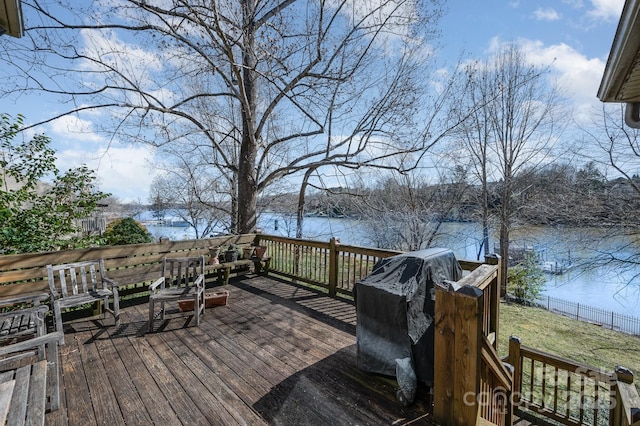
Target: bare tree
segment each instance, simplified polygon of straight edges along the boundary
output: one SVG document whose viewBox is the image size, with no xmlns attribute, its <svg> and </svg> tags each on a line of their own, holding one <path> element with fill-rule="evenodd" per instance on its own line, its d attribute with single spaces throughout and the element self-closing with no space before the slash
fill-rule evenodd
<svg viewBox="0 0 640 426">
<path fill-rule="evenodd" d="M 175 216 L 180 218 L 195 230 L 196 238 L 203 238 L 212 233 L 215 228 L 224 227 L 227 231 L 230 227 L 229 218 L 229 205 L 228 198 L 221 196 L 218 190 L 219 184 L 216 179 L 208 174 L 206 169 L 202 170 L 196 164 L 182 158 L 184 163 L 166 168 L 165 173 L 155 177 L 152 183 L 150 197 L 155 200 L 160 199 L 164 205 L 170 206 L 167 210 Z"/>
<path fill-rule="evenodd" d="M 26 38 L 8 41 L 0 55 L 3 82 L 0 97 L 36 91 L 58 96 L 68 110 L 53 114 L 46 122 L 71 113 L 81 118 L 102 109 L 113 120 L 102 128 L 108 134 L 129 141 L 141 141 L 158 146 L 186 140 L 209 151 L 210 165 L 228 180 L 233 231 L 250 232 L 255 228 L 257 196 L 280 179 L 332 164 L 356 168 L 371 158 L 382 159 L 409 140 L 410 150 L 419 151 L 427 138 L 406 138 L 419 115 L 414 101 L 419 94 L 417 59 L 426 57 L 440 11 L 437 0 L 380 0 L 366 3 L 352 0 L 273 0 L 169 1 L 129 0 L 88 2 L 25 0 Z"/>
<path fill-rule="evenodd" d="M 471 159 L 478 182 L 482 184 L 482 215 L 484 247 L 487 253 L 488 226 L 490 222 L 489 200 L 491 196 L 491 188 L 494 184 L 499 205 L 497 213 L 499 225 L 500 255 L 507 260 L 509 255 L 509 234 L 515 209 L 513 198 L 520 196 L 516 182 L 522 181 L 527 171 L 536 171 L 536 166 L 547 162 L 566 121 L 566 116 L 560 115 L 561 100 L 557 88 L 546 80 L 546 69 L 528 63 L 524 54 L 516 44 L 508 44 L 497 52 L 494 58 L 483 63 L 476 63 L 470 66 L 467 73 L 469 92 L 467 109 L 472 111 L 462 133 L 465 148 L 471 153 Z M 507 275 L 507 263 L 504 261 L 502 274 L 504 280 Z"/>
<path fill-rule="evenodd" d="M 367 196 L 361 196 L 353 202 L 359 210 L 369 232 L 371 240 L 374 246 L 399 250 L 417 250 L 431 247 L 434 241 L 439 235 L 442 224 L 455 216 L 454 211 L 460 206 L 468 188 L 466 181 L 466 171 L 457 167 L 453 172 L 444 172 L 432 183 L 425 177 L 423 169 L 405 173 L 394 173 L 389 175 L 374 188 L 360 189 Z"/>
<path fill-rule="evenodd" d="M 640 130 L 627 127 L 624 120 L 624 105 L 604 105 L 592 128 L 583 130 L 598 149 L 587 157 L 591 166 L 583 172 L 587 188 L 593 192 L 606 195 L 606 199 L 600 204 L 608 210 L 600 210 L 603 219 L 618 226 L 602 227 L 601 233 L 608 238 L 613 239 L 618 243 L 615 250 L 598 248 L 597 242 L 592 242 L 593 252 L 591 263 L 600 266 L 605 266 L 619 274 L 631 271 L 627 276 L 628 283 L 637 283 L 640 278 L 637 267 L 640 262 L 640 252 L 637 247 L 640 242 L 640 225 L 636 213 L 640 204 Z M 605 177 L 598 171 L 598 167 L 604 170 L 610 170 L 618 177 L 605 186 Z"/>
</svg>

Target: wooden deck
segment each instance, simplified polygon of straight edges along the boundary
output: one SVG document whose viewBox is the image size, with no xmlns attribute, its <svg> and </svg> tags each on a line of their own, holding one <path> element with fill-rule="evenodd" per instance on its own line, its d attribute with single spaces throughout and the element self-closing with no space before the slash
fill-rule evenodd
<svg viewBox="0 0 640 426">
<path fill-rule="evenodd" d="M 395 400 L 396 380 L 360 372 L 356 367 L 355 310 L 352 304 L 325 296 L 308 289 L 262 277 L 246 277 L 233 280 L 224 288 L 230 291 L 229 305 L 206 310 L 199 328 L 182 319 L 172 319 L 165 322 L 158 332 L 145 335 L 148 304 L 123 304 L 122 326 L 115 328 L 111 317 L 104 321 L 110 327 L 103 327 L 99 321 L 69 322 L 65 333 L 66 346 L 61 347 L 62 379 L 62 409 L 46 415 L 46 424 L 90 425 L 95 424 L 122 425 L 232 425 L 237 424 L 316 425 L 407 425 L 431 424 L 429 397 L 423 385 L 419 388 L 416 402 L 407 408 L 400 406 Z"/>
</svg>

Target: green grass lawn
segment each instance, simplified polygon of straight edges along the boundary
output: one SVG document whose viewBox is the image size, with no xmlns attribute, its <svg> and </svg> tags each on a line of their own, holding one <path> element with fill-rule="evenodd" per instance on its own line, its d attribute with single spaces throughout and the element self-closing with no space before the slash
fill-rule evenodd
<svg viewBox="0 0 640 426">
<path fill-rule="evenodd" d="M 523 346 L 527 346 L 569 359 L 611 371 L 619 364 L 633 370 L 635 377 L 634 383 L 640 390 L 640 338 L 587 323 L 578 321 L 538 308 L 527 307 L 502 302 L 500 306 L 498 351 L 501 356 L 507 356 L 509 336 L 515 335 L 520 338 Z"/>
</svg>

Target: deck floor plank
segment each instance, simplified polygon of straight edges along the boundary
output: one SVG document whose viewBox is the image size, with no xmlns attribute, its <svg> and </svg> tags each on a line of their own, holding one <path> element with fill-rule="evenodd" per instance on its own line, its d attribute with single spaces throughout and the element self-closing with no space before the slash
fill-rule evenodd
<svg viewBox="0 0 640 426">
<path fill-rule="evenodd" d="M 178 417 L 169 404 L 164 394 L 149 371 L 142 352 L 150 351 L 150 349 L 144 349 L 142 345 L 136 344 L 136 340 L 141 339 L 135 335 L 131 337 L 122 337 L 114 340 L 114 346 L 118 354 L 123 361 L 131 381 L 136 388 L 141 398 L 147 413 L 154 424 L 166 425 L 173 424 L 180 424 Z"/>
<path fill-rule="evenodd" d="M 86 331 L 75 335 L 92 342 L 76 339 L 78 346 L 81 361 L 83 366 L 90 366 L 90 368 L 85 368 L 85 374 L 91 399 L 93 411 L 96 419 L 104 419 L 103 424 L 116 425 L 125 425 L 124 418 L 121 412 L 114 390 L 115 389 L 110 382 L 108 377 L 111 373 L 109 363 L 104 363 L 102 358 L 95 344 L 92 343 L 94 335 L 91 331 Z"/>
<path fill-rule="evenodd" d="M 202 392 L 204 396 L 209 395 L 216 399 L 210 406 L 216 410 L 225 411 L 232 419 L 226 420 L 224 424 L 256 425 L 264 423 L 259 414 L 252 410 L 242 401 L 237 398 L 237 397 L 218 376 L 217 370 L 213 369 L 205 362 L 191 348 L 187 349 L 180 341 L 174 341 L 172 342 L 167 339 L 167 343 L 172 349 L 178 353 L 182 353 L 182 358 L 186 366 L 198 376 L 206 390 Z M 220 418 L 227 418 L 227 415 L 221 415 Z"/>
<path fill-rule="evenodd" d="M 182 333 L 182 339 L 177 338 L 175 332 L 157 333 L 164 344 L 157 346 L 156 353 L 163 361 L 184 391 L 190 400 L 186 404 L 193 403 L 195 412 L 199 410 L 201 414 L 196 414 L 202 424 L 221 425 L 228 425 L 239 424 L 227 410 L 223 407 L 218 399 L 207 388 L 203 381 L 207 371 L 198 367 L 195 371 L 187 364 L 189 358 L 193 354 L 189 348 L 199 343 L 194 337 L 187 333 Z"/>
<path fill-rule="evenodd" d="M 372 410 L 375 414 L 372 424 L 390 423 L 398 418 L 380 418 L 378 412 L 383 413 L 385 404 L 395 404 L 395 382 L 390 386 L 390 380 L 377 377 L 358 371 L 355 365 L 355 338 L 337 331 L 337 335 L 342 335 L 344 340 L 340 340 L 343 350 L 335 351 L 330 358 L 326 352 L 315 356 L 315 360 L 324 359 L 323 363 L 331 368 L 325 369 L 318 369 L 321 378 L 333 380 L 333 385 L 326 388 L 330 391 L 337 390 L 338 397 L 347 393 L 354 387 L 360 388 L 363 398 L 356 394 L 351 402 L 354 407 L 364 404 L 371 406 L 375 403 L 381 406 L 381 410 Z M 310 340 L 310 335 L 316 335 L 320 338 L 324 338 L 323 330 L 317 330 L 317 324 L 300 313 L 290 311 L 285 318 L 280 310 L 260 311 L 249 299 L 246 313 L 252 312 L 260 316 L 270 325 L 269 330 L 276 333 L 282 338 L 292 338 L 299 346 L 301 342 L 308 342 L 302 354 L 307 354 L 318 351 L 319 347 L 325 345 L 322 340 Z M 403 417 L 415 418 L 423 413 L 415 413 L 408 409 L 399 409 Z M 293 320 L 295 327 L 290 327 Z M 311 369 L 308 369 L 306 373 L 310 373 Z M 426 409 L 425 405 L 419 408 Z"/>
<path fill-rule="evenodd" d="M 199 350 L 203 344 L 202 334 L 191 333 L 192 330 L 199 330 L 199 328 L 192 327 L 185 329 L 186 333 L 168 332 L 159 334 L 167 345 L 181 360 L 184 364 L 184 374 L 192 374 L 190 381 L 196 378 L 200 382 L 194 388 L 188 390 L 192 397 L 199 405 L 203 411 L 208 410 L 210 416 L 219 413 L 209 420 L 216 425 L 220 420 L 222 424 L 265 424 L 257 413 L 249 409 L 246 404 L 238 400 L 237 396 L 233 393 L 219 377 L 219 361 L 207 362 L 211 358 L 204 356 L 208 352 Z M 190 384 L 185 382 L 185 389 Z"/>
<path fill-rule="evenodd" d="M 67 409 L 66 411 L 69 425 L 95 425 L 97 424 L 90 400 L 88 382 L 85 375 L 85 369 L 80 356 L 80 348 L 85 332 L 71 334 L 67 333 L 65 337 L 65 345 L 60 347 L 60 356 L 63 373 L 65 393 L 65 398 L 63 403 Z"/>
<path fill-rule="evenodd" d="M 431 424 L 429 398 L 425 390 L 419 390 L 418 401 L 409 407 L 403 407 L 395 401 L 396 380 L 362 372 L 356 366 L 355 311 L 352 303 L 327 297 L 313 290 L 264 277 L 247 276 L 234 279 L 223 288 L 230 291 L 229 305 L 207 309 L 199 327 L 194 327 L 190 318 L 176 318 L 156 322 L 154 333 L 145 334 L 148 304 L 123 303 L 121 327 L 103 326 L 92 321 L 80 322 L 64 335 L 68 345 L 61 347 L 63 370 L 63 407 L 55 413 L 47 414 L 46 424 L 84 425 L 88 424 L 225 425 L 328 425 Z M 91 403 L 101 400 L 104 408 L 92 410 Z"/>
<path fill-rule="evenodd" d="M 96 348 L 102 358 L 108 372 L 107 376 L 117 398 L 122 416 L 126 420 L 128 424 L 151 424 L 152 420 L 147 411 L 142 397 L 135 386 L 134 382 L 130 376 L 126 366 L 119 355 L 115 345 L 123 339 L 96 339 Z"/>
<path fill-rule="evenodd" d="M 149 375 L 156 383 L 162 393 L 163 404 L 172 409 L 180 423 L 192 425 L 208 425 L 206 417 L 193 401 L 177 376 L 182 371 L 162 339 L 161 333 L 157 334 L 151 333 L 142 338 L 134 339 L 134 345 L 142 360 L 148 369 Z"/>
<path fill-rule="evenodd" d="M 338 424 L 350 424 L 358 421 L 350 416 L 343 413 L 357 413 L 357 405 L 366 405 L 370 407 L 372 402 L 371 398 L 358 398 L 358 394 L 352 395 L 352 388 L 344 385 L 344 377 L 334 374 L 340 366 L 330 361 L 330 357 L 336 357 L 336 353 L 344 349 L 334 349 L 330 353 L 318 350 L 318 346 L 322 346 L 320 341 L 309 341 L 308 336 L 306 343 L 302 349 L 293 345 L 288 339 L 295 339 L 298 343 L 303 340 L 294 332 L 292 333 L 290 327 L 291 323 L 282 319 L 274 319 L 270 316 L 264 318 L 265 324 L 268 320 L 270 341 L 275 345 L 280 346 L 278 353 L 282 353 L 286 361 L 298 366 L 298 370 L 304 370 L 298 380 L 303 380 L 307 383 L 306 388 L 321 389 L 325 398 L 315 398 L 329 401 L 336 400 L 341 402 L 340 407 L 324 407 L 325 411 L 333 413 L 337 421 L 338 413 L 342 413 L 341 420 Z M 392 423 L 377 415 L 371 416 L 365 412 L 367 419 L 367 424 L 379 424 Z M 331 365 L 335 371 L 331 372 L 314 365 L 320 362 L 324 365 Z M 282 321 L 285 327 L 289 327 L 289 331 L 282 329 L 278 329 L 278 321 Z M 256 327 L 262 333 L 266 332 L 262 328 Z M 326 399 L 329 393 L 333 398 Z M 292 348 L 288 353 L 286 348 Z M 225 314 L 225 319 L 230 317 Z M 252 311 L 247 309 L 247 313 Z M 350 395 L 348 399 L 344 397 Z"/>
</svg>

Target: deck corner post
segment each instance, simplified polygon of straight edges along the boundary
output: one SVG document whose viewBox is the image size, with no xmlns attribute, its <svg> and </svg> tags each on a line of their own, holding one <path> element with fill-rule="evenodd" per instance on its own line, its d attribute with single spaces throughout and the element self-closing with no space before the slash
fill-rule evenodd
<svg viewBox="0 0 640 426">
<path fill-rule="evenodd" d="M 502 264 L 503 260 L 499 254 L 495 253 L 490 253 L 485 256 L 485 263 L 498 266 L 498 275 L 497 279 L 499 286 L 498 298 L 506 296 L 507 280 L 506 274 L 502 274 L 503 268 Z"/>
<path fill-rule="evenodd" d="M 499 339 L 499 313 L 502 284 L 501 271 L 501 264 L 502 260 L 500 255 L 496 254 L 487 254 L 485 257 L 485 263 L 492 265 L 497 265 L 497 276 L 495 281 L 491 286 L 489 297 L 491 298 L 490 309 L 490 330 L 495 333 L 494 346 L 497 350 Z"/>
<path fill-rule="evenodd" d="M 634 383 L 634 373 L 628 368 L 621 366 L 614 367 L 614 382 L 611 388 L 611 400 L 615 402 L 610 415 L 610 425 L 621 425 L 640 426 L 640 397 Z"/>
<path fill-rule="evenodd" d="M 509 340 L 509 344 L 508 363 L 514 368 L 513 377 L 513 381 L 512 398 L 515 406 L 520 401 L 522 382 L 521 378 L 522 376 L 522 361 L 520 352 L 521 344 L 521 339 L 516 336 L 511 336 Z"/>
<path fill-rule="evenodd" d="M 455 358 L 455 322 L 456 300 L 454 295 L 446 289 L 436 285 L 435 304 L 434 359 L 435 366 L 434 371 L 434 387 L 433 391 L 434 419 L 437 423 L 445 425 L 454 424 L 455 420 L 452 401 L 454 394 L 454 387 L 452 378 L 455 377 L 456 363 L 451 361 Z"/>
<path fill-rule="evenodd" d="M 338 272 L 338 249 L 339 241 L 334 237 L 332 237 L 329 242 L 329 284 L 328 288 L 330 296 L 336 296 L 337 292 Z"/>
<path fill-rule="evenodd" d="M 434 419 L 437 423 L 445 425 L 465 425 L 476 424 L 480 411 L 479 399 L 480 395 L 482 325 L 482 292 L 474 286 L 465 286 L 457 291 L 436 287 L 434 346 Z"/>
</svg>

